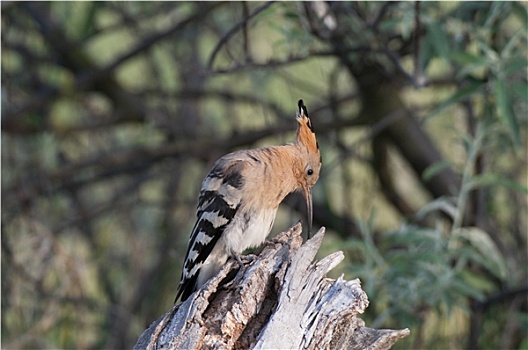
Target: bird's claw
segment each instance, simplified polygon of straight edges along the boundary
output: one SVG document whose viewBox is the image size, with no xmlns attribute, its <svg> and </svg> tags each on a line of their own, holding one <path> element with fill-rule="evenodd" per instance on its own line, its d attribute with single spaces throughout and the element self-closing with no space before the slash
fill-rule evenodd
<svg viewBox="0 0 528 350">
<path fill-rule="evenodd" d="M 232 254 L 233 257 L 238 264 L 240 268 L 243 268 L 245 265 L 245 263 L 250 263 L 256 259 L 256 256 L 254 255 L 244 255 L 244 256 L 236 254 Z"/>
</svg>

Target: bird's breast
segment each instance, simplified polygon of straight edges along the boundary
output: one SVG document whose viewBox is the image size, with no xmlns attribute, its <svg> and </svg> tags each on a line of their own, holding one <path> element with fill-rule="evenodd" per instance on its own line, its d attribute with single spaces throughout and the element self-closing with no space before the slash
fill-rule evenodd
<svg viewBox="0 0 528 350">
<path fill-rule="evenodd" d="M 245 250 L 252 247 L 256 247 L 262 244 L 270 232 L 278 209 L 274 208 L 272 209 L 265 209 L 253 210 L 249 209 L 245 211 L 244 210 L 237 212 L 233 220 L 226 229 L 222 238 L 224 244 L 228 251 L 236 254 L 240 254 Z"/>
</svg>

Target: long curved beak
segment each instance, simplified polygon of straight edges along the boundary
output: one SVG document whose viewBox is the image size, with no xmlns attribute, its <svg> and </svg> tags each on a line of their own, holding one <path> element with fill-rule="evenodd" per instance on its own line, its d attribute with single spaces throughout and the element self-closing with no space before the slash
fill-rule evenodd
<svg viewBox="0 0 528 350">
<path fill-rule="evenodd" d="M 311 237 L 311 233 L 313 220 L 313 210 L 312 195 L 311 188 L 309 187 L 304 187 L 303 190 L 303 194 L 305 198 L 306 202 L 307 209 L 308 229 L 308 239 L 312 238 Z"/>
</svg>

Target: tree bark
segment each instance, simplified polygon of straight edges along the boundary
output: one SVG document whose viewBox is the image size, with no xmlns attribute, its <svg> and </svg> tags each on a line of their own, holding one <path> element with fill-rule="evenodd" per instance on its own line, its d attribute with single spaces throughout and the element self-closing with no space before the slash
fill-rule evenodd
<svg viewBox="0 0 528 350">
<path fill-rule="evenodd" d="M 168 312 L 150 325 L 140 337 L 133 349 L 326 349 L 389 349 L 397 340 L 406 336 L 411 332 L 407 329 L 399 330 L 379 330 L 367 328 L 357 315 L 364 312 L 369 303 L 367 296 L 361 288 L 359 278 L 347 282 L 342 276 L 337 279 L 328 279 L 325 274 L 345 258 L 342 252 L 336 252 L 312 263 L 324 236 L 325 228 L 321 228 L 313 238 L 302 244 L 301 225 L 296 225 L 267 243 L 258 256 L 247 256 L 248 262 L 241 269 L 236 262 L 230 260 L 218 274 L 184 302 L 176 305 Z"/>
</svg>

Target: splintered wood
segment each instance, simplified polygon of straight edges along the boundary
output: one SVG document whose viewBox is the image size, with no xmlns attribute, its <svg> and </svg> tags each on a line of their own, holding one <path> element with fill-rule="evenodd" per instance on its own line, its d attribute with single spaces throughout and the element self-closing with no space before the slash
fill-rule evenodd
<svg viewBox="0 0 528 350">
<path fill-rule="evenodd" d="M 143 333 L 133 349 L 332 349 L 389 349 L 396 341 L 410 334 L 409 329 L 397 330 L 378 330 L 364 327 L 364 322 L 356 316 L 363 313 L 369 303 L 367 296 L 361 288 L 359 279 L 347 281 L 340 277 L 336 280 L 327 278 L 326 274 L 344 259 L 343 252 L 333 253 L 318 261 L 313 262 L 324 236 L 325 228 L 321 228 L 313 238 L 302 244 L 301 227 L 299 223 L 286 232 L 281 233 L 271 241 L 266 242 L 260 254 L 246 258 L 249 262 L 241 269 L 237 263 L 230 260 L 215 277 L 210 280 L 203 288 L 154 322 Z"/>
</svg>

